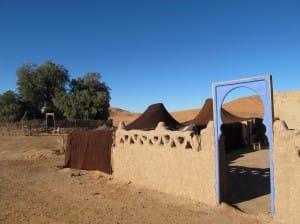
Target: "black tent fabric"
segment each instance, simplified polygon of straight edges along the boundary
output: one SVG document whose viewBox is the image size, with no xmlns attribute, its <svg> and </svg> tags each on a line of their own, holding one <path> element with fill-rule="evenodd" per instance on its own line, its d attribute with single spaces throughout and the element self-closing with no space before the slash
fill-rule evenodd
<svg viewBox="0 0 300 224">
<path fill-rule="evenodd" d="M 233 123 L 228 123 L 222 124 L 221 128 L 222 132 L 222 135 L 225 136 L 224 141 L 225 151 L 228 152 L 237 149 L 245 147 L 246 144 L 244 140 L 243 133 L 243 124 L 239 122 L 235 122 Z"/>
<path fill-rule="evenodd" d="M 213 119 L 213 101 L 210 97 L 208 100 L 207 98 L 202 108 L 199 113 L 198 113 L 194 119 L 188 122 L 187 123 L 196 125 L 201 127 L 205 127 L 211 119 L 212 121 Z M 233 123 L 238 122 L 250 120 L 255 118 L 253 117 L 249 117 L 245 118 L 234 115 L 226 110 L 222 108 L 221 112 L 221 116 L 223 124 Z"/>
<path fill-rule="evenodd" d="M 255 119 L 255 117 L 239 117 L 235 115 L 234 115 L 226 110 L 222 108 L 222 113 L 221 115 L 223 123 L 226 124 L 238 122 L 250 120 Z"/>
<path fill-rule="evenodd" d="M 156 103 L 158 104 L 153 104 L 149 106 L 143 114 L 142 114 L 135 120 L 126 126 L 126 129 L 129 130 L 137 129 L 138 130 L 154 130 L 159 122 L 164 122 L 166 127 L 171 130 L 179 129 L 177 128 L 181 127 L 181 124 L 177 121 L 176 121 L 166 109 L 162 103 Z"/>
<path fill-rule="evenodd" d="M 222 133 L 225 137 L 225 150 L 228 151 L 235 149 L 244 147 L 245 143 L 243 135 L 243 127 L 245 125 L 240 122 L 243 121 L 247 121 L 255 119 L 255 117 L 250 117 L 242 118 L 244 117 L 239 117 L 222 108 L 221 111 L 222 125 L 221 130 L 222 128 Z M 191 124 L 196 126 L 198 134 L 204 127 L 205 129 L 209 121 L 214 119 L 213 116 L 213 100 L 210 98 L 205 101 L 205 102 L 202 108 L 199 113 L 195 117 L 195 118 L 185 123 L 187 125 Z"/>
<path fill-rule="evenodd" d="M 213 119 L 213 102 L 211 98 L 208 99 L 207 98 L 201 110 L 200 111 L 193 120 L 192 120 L 188 122 L 196 125 L 201 127 L 204 126 L 205 127 L 211 119 L 212 121 Z"/>
</svg>

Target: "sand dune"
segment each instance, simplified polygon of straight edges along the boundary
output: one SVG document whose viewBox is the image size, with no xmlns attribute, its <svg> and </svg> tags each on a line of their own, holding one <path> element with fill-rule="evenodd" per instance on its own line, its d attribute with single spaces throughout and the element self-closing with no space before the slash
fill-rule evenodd
<svg viewBox="0 0 300 224">
<path fill-rule="evenodd" d="M 140 114 L 138 113 L 133 113 L 119 108 L 115 108 L 111 107 L 110 110 L 110 119 L 114 120 L 113 121 L 114 126 L 117 127 L 121 121 L 125 122 L 125 124 L 127 124 L 131 122 L 137 118 Z"/>
<path fill-rule="evenodd" d="M 296 91 L 280 92 L 275 92 L 273 97 L 274 101 L 274 116 L 280 119 L 285 121 L 290 129 L 300 129 L 300 119 L 298 115 L 298 111 L 300 110 L 300 90 Z M 235 115 L 242 117 L 258 117 L 262 118 L 264 114 L 264 107 L 261 100 L 259 96 L 250 96 L 248 97 L 244 97 L 234 100 L 223 105 L 224 108 Z M 117 108 L 111 108 L 110 118 L 113 119 L 114 126 L 118 126 L 119 122 L 124 121 L 126 125 L 131 122 L 137 118 L 141 113 L 134 113 L 124 110 Z M 180 122 L 184 122 L 193 119 L 201 109 L 201 107 L 179 111 L 170 112 L 175 119 Z"/>
<path fill-rule="evenodd" d="M 192 109 L 180 111 L 171 112 L 171 115 L 179 122 L 184 122 L 190 120 L 196 116 L 199 112 L 202 109 L 200 108 L 196 109 Z"/>
<path fill-rule="evenodd" d="M 232 113 L 235 115 L 242 117 L 256 117 L 263 118 L 264 112 L 264 106 L 259 96 L 250 96 L 248 97 L 243 97 L 232 101 L 223 105 L 223 108 Z"/>
</svg>

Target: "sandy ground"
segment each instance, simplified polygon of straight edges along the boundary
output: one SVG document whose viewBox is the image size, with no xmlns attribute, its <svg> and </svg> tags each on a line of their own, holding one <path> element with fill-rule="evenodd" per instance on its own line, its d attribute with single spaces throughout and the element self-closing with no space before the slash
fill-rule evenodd
<svg viewBox="0 0 300 224">
<path fill-rule="evenodd" d="M 238 150 L 235 150 L 227 154 L 228 168 L 228 202 L 237 208 L 248 214 L 264 214 L 268 216 L 272 215 L 271 214 L 271 207 L 270 184 L 270 175 L 269 150 L 265 149 L 257 151 L 253 151 L 252 149 L 242 149 Z"/>
<path fill-rule="evenodd" d="M 138 188 L 132 183 L 119 183 L 111 176 L 98 171 L 84 171 L 69 169 L 61 169 L 56 166 L 63 165 L 64 157 L 62 150 L 62 136 L 0 136 L 0 223 L 121 223 L 208 223 L 239 224 L 269 223 L 267 217 L 256 215 L 248 215 L 225 205 L 210 207 L 201 203 L 143 188 Z"/>
</svg>

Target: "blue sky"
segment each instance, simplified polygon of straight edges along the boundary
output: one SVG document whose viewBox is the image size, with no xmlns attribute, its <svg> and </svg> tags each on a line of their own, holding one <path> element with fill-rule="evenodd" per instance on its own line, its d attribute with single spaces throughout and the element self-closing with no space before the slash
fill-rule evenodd
<svg viewBox="0 0 300 224">
<path fill-rule="evenodd" d="M 240 0 L 208 1 L 146 0 L 72 0 L 28 0 L 24 1 L 8 0 L 0 0 L 0 94 L 10 89 L 16 91 L 16 69 L 25 63 L 30 62 L 40 65 L 47 60 L 66 66 L 72 79 L 82 76 L 87 72 L 100 72 L 103 80 L 111 89 L 111 106 L 142 113 L 150 104 L 162 102 L 169 111 L 181 110 L 201 107 L 205 99 L 211 96 L 211 83 L 272 73 L 274 91 L 283 91 L 300 89 L 300 1 L 278 0 Z"/>
</svg>

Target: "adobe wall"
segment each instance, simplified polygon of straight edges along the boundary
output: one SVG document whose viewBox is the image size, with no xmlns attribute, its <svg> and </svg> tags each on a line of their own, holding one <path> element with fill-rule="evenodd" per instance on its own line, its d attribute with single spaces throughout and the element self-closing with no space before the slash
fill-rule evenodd
<svg viewBox="0 0 300 224">
<path fill-rule="evenodd" d="M 275 219 L 283 223 L 299 223 L 300 219 L 300 214 L 299 210 L 300 202 L 300 131 L 288 130 L 284 122 L 280 121 L 275 121 L 273 129 L 274 131 L 274 144 L 273 148 L 274 168 L 275 192 Z"/>
<path fill-rule="evenodd" d="M 112 159 L 113 173 L 114 177 L 122 181 L 126 182 L 130 181 L 136 184 L 164 192 L 197 200 L 210 205 L 216 205 L 217 200 L 215 190 L 216 181 L 215 176 L 215 158 L 214 131 L 213 122 L 210 122 L 205 130 L 201 130 L 201 137 L 195 135 L 190 131 L 169 131 L 160 123 L 154 131 L 125 130 L 121 124 L 116 132 L 115 141 L 112 150 Z"/>
<path fill-rule="evenodd" d="M 299 115 L 300 105 L 300 92 L 298 89 L 297 91 L 279 92 L 274 92 L 274 98 L 273 96 L 274 102 L 274 115 L 280 119 L 285 121 L 289 129 L 295 129 L 300 130 L 300 119 L 298 113 Z"/>
</svg>

